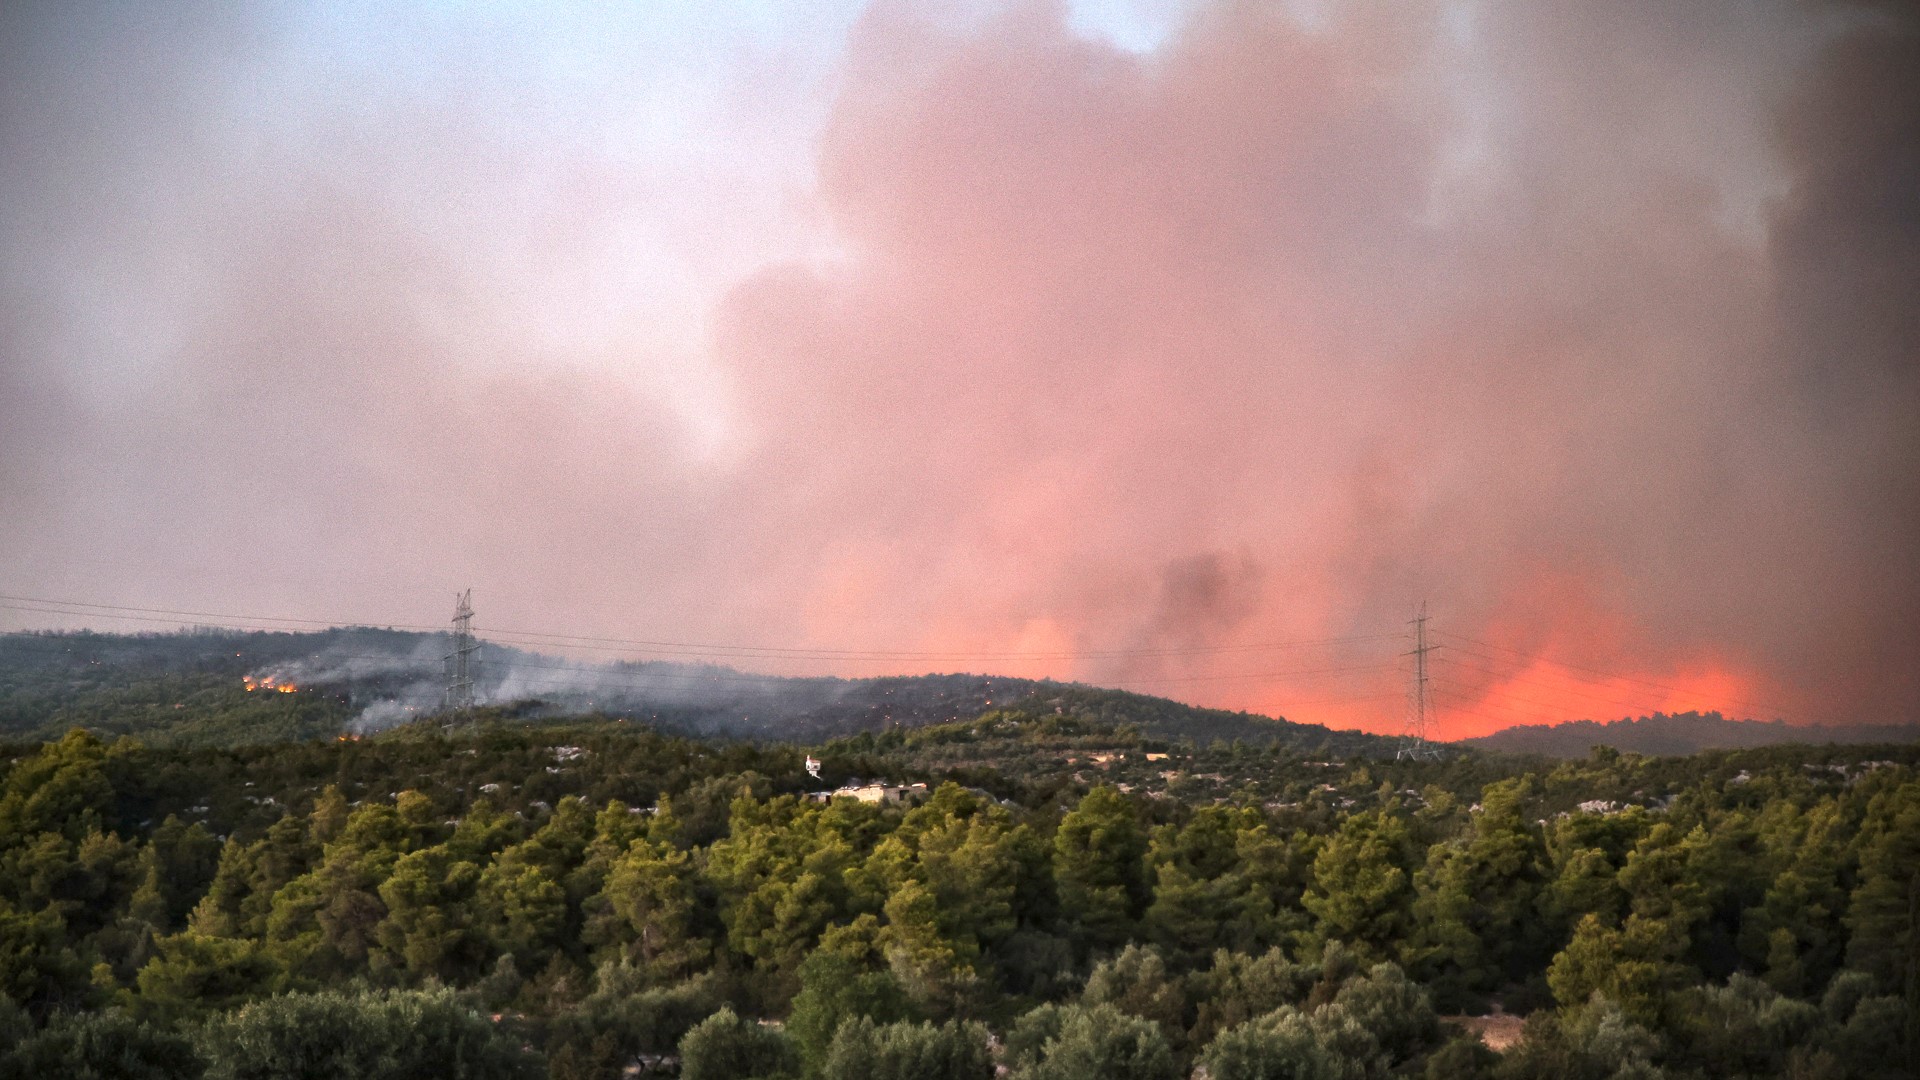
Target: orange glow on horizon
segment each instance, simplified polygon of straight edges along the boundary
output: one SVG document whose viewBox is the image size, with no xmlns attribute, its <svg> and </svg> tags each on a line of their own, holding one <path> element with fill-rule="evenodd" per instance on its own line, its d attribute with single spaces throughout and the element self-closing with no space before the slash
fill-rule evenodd
<svg viewBox="0 0 1920 1080">
<path fill-rule="evenodd" d="M 1754 700 L 1778 700 L 1778 688 L 1747 665 L 1717 649 L 1672 643 L 1618 611 L 1592 582 L 1572 571 L 1537 568 L 1504 600 L 1497 615 L 1462 626 L 1437 616 L 1429 627 L 1428 735 L 1438 742 L 1480 737 L 1511 727 L 1639 718 L 1659 713 L 1717 712 L 1729 719 L 1783 719 Z M 1404 733 L 1411 711 L 1411 637 L 1365 649 L 1376 661 L 1398 652 L 1399 664 L 1365 666 L 1368 655 L 1357 655 L 1353 673 L 1289 685 L 1287 680 L 1241 691 L 1222 687 L 1206 705 L 1247 709 L 1297 722 L 1390 735 Z"/>
<path fill-rule="evenodd" d="M 1443 739 L 1471 738 L 1518 725 L 1554 725 L 1585 720 L 1602 722 L 1657 713 L 1718 712 L 1731 719 L 1746 716 L 1738 704 L 1748 697 L 1756 680 L 1711 661 L 1664 670 L 1637 672 L 1631 675 L 1604 676 L 1535 660 L 1516 672 L 1489 677 L 1478 687 L 1441 688 L 1433 697 Z"/>
<path fill-rule="evenodd" d="M 1668 669 L 1635 670 L 1629 675 L 1603 675 L 1535 658 L 1498 674 L 1473 671 L 1471 680 L 1459 677 L 1467 672 L 1439 664 L 1429 686 L 1429 737 L 1439 742 L 1481 737 L 1513 726 L 1554 725 L 1589 720 L 1602 723 L 1660 713 L 1717 712 L 1730 719 L 1775 719 L 1743 707 L 1759 681 L 1717 661 L 1684 664 Z M 1400 675 L 1397 694 L 1389 690 L 1361 700 L 1312 702 L 1312 687 L 1293 693 L 1267 691 L 1244 703 L 1222 700 L 1195 703 L 1224 708 L 1242 708 L 1295 722 L 1388 735 L 1403 733 L 1410 710 L 1406 676 Z"/>
</svg>

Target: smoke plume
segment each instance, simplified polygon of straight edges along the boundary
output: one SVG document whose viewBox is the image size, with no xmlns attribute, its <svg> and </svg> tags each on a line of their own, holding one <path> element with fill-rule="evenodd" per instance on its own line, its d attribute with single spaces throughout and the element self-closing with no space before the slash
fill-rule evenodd
<svg viewBox="0 0 1920 1080">
<path fill-rule="evenodd" d="M 1430 602 L 1444 731 L 1693 708 L 1821 723 L 1907 722 L 1920 684 L 1920 459 L 1920 12 L 1910 3 L 1692 5 L 1671 0 L 1296 5 L 1202 2 L 1145 52 L 1084 33 L 1065 4 L 923 5 L 877 0 L 856 17 L 728 43 L 720 81 L 687 100 L 683 132 L 660 120 L 645 58 L 674 51 L 651 25 L 326 19 L 315 4 L 168 10 L 70 4 L 9 8 L 0 43 L 0 591 L 129 605 L 417 624 L 442 619 L 451 589 L 474 585 L 482 634 L 528 628 L 630 640 L 773 645 L 758 668 L 848 675 L 947 669 L 1110 682 L 1198 702 L 1387 730 L 1399 724 L 1405 621 Z"/>
</svg>

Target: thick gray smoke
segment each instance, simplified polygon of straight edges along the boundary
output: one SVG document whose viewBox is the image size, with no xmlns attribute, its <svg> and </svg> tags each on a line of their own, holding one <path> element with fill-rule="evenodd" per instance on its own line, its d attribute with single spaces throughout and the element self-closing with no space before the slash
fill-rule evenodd
<svg viewBox="0 0 1920 1080">
<path fill-rule="evenodd" d="M 853 23 L 779 24 L 769 40 L 728 41 L 724 74 L 702 83 L 642 15 L 547 21 L 408 8 L 390 20 L 299 2 L 253 6 L 7 5 L 0 40 L 0 590 L 125 604 L 418 625 L 442 618 L 447 590 L 473 585 L 491 627 L 841 651 L 752 662 L 778 672 L 859 674 L 946 668 L 1086 679 L 1335 724 L 1396 724 L 1395 632 L 1424 597 L 1458 649 L 1442 655 L 1452 737 L 1509 723 L 1693 708 L 1822 723 L 1906 721 L 1920 692 L 1920 302 L 1920 14 L 1913 3 L 1682 2 L 1197 3 L 1168 40 L 1141 54 L 1075 33 L 1060 3 L 877 3 Z M 643 81 L 655 70 L 700 88 L 698 109 L 664 110 Z M 1235 651 L 1245 644 L 1350 637 L 1310 653 Z"/>
</svg>

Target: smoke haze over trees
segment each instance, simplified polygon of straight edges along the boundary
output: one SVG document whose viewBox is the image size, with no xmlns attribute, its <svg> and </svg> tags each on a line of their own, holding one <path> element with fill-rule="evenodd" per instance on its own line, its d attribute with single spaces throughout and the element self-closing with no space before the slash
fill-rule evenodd
<svg viewBox="0 0 1920 1080">
<path fill-rule="evenodd" d="M 17 633 L 0 635 L 0 738 L 45 738 L 79 726 L 103 736 L 132 735 L 154 744 L 226 746 L 366 735 L 414 721 L 442 724 L 448 636 L 362 627 L 303 633 L 203 630 L 181 634 Z M 938 674 L 857 680 L 754 675 L 719 666 L 656 662 L 591 663 L 486 644 L 471 665 L 477 698 L 488 720 L 534 723 L 586 715 L 694 735 L 795 740 L 920 727 L 969 719 L 998 706 L 1025 706 L 1172 739 L 1285 744 L 1302 752 L 1390 753 L 1399 743 L 1376 736 L 1242 713 L 1197 708 L 1165 699 L 1091 687 L 985 675 Z"/>
</svg>

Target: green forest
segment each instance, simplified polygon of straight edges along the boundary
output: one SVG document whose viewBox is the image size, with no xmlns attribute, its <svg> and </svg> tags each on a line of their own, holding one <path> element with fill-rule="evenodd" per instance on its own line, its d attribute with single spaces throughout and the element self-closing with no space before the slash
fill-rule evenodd
<svg viewBox="0 0 1920 1080">
<path fill-rule="evenodd" d="M 1920 1035 L 1920 755 L 1915 747 L 1772 747 L 1660 759 L 1602 749 L 1573 762 L 1456 752 L 1440 762 L 1311 757 L 1285 745 L 1163 740 L 1095 718 L 1003 708 L 971 721 L 801 745 L 692 739 L 613 719 L 527 725 L 495 719 L 450 731 L 428 721 L 371 737 L 225 746 L 159 745 L 81 730 L 0 750 L 0 1076 L 147 1077 L 961 1078 L 1032 1080 L 1440 1077 L 1912 1077 Z M 904 786 L 897 804 L 826 795 L 857 777 Z"/>
<path fill-rule="evenodd" d="M 104 734 L 135 735 L 154 746 L 223 746 L 320 738 L 369 727 L 356 722 L 369 707 L 393 706 L 392 714 L 424 714 L 438 708 L 448 635 L 353 627 L 313 632 L 242 631 L 212 628 L 178 633 L 0 632 L 0 738 L 56 739 L 75 726 Z M 1127 723 L 1147 734 L 1203 742 L 1283 743 L 1305 752 L 1352 754 L 1374 752 L 1391 743 L 1375 735 L 1191 705 L 1124 691 L 1003 676 L 943 674 L 852 679 L 758 675 L 712 665 L 657 662 L 585 663 L 482 642 L 474 667 L 488 716 L 508 721 L 574 721 L 587 714 L 692 736 L 816 742 L 854 733 L 959 722 L 1009 704 L 1071 714 L 1107 724 Z M 250 675 L 288 676 L 297 693 L 253 693 L 247 680 Z"/>
</svg>

